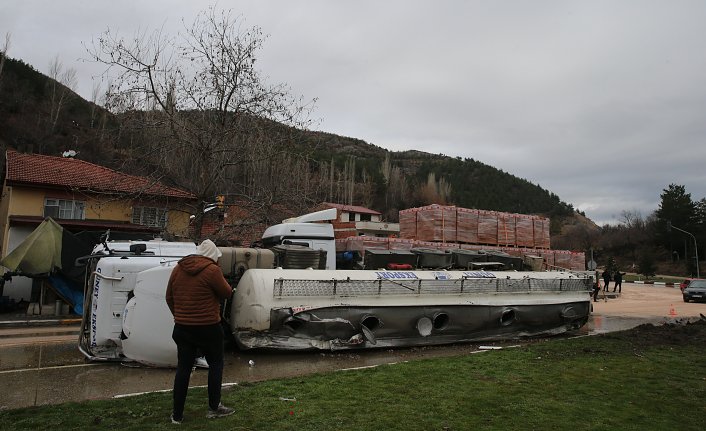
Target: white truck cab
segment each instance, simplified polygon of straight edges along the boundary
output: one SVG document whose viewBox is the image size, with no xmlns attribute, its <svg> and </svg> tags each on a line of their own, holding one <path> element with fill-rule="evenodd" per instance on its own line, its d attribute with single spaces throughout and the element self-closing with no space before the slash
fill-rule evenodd
<svg viewBox="0 0 706 431">
<path fill-rule="evenodd" d="M 332 220 L 336 218 L 336 209 L 333 208 L 309 214 L 298 217 L 284 220 L 281 224 L 274 225 L 266 229 L 262 237 L 264 247 L 269 248 L 282 244 L 289 244 L 306 246 L 314 250 L 322 250 L 326 251 L 326 265 L 325 269 L 330 270 L 336 269 L 335 265 L 336 259 L 335 239 L 333 225 L 329 223 L 319 223 L 323 221 Z"/>
</svg>

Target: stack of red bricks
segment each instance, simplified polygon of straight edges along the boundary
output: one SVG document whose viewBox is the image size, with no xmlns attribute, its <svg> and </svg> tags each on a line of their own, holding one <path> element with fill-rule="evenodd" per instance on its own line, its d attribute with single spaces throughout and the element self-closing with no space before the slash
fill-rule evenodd
<svg viewBox="0 0 706 431">
<path fill-rule="evenodd" d="M 399 211 L 400 227 L 400 238 L 447 243 L 477 244 L 484 245 L 546 249 L 550 248 L 549 228 L 551 223 L 548 218 L 536 216 L 439 205 L 433 205 L 408 209 Z"/>
</svg>

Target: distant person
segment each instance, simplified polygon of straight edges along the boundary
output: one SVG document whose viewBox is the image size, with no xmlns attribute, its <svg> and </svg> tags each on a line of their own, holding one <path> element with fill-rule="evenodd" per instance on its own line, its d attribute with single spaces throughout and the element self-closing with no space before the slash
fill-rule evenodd
<svg viewBox="0 0 706 431">
<path fill-rule="evenodd" d="M 614 283 L 614 287 L 613 292 L 616 292 L 616 288 L 618 291 L 618 293 L 621 293 L 622 276 L 626 274 L 619 271 L 617 269 L 613 277 Z"/>
<path fill-rule="evenodd" d="M 610 281 L 611 279 L 611 275 L 610 273 L 607 269 L 603 271 L 602 276 L 604 283 L 604 289 L 607 293 L 609 286 Z"/>
<path fill-rule="evenodd" d="M 598 302 L 598 294 L 600 291 L 600 285 L 599 280 L 597 277 L 594 283 L 592 295 L 594 300 L 594 302 Z"/>
<path fill-rule="evenodd" d="M 174 317 L 174 327 L 172 337 L 177 346 L 178 362 L 174 383 L 173 398 L 172 423 L 181 425 L 192 367 L 199 351 L 203 353 L 208 364 L 208 408 L 207 418 L 217 418 L 233 414 L 234 410 L 221 404 L 221 391 L 224 360 L 223 337 L 220 314 L 221 301 L 232 296 L 232 288 L 225 279 L 221 270 L 217 263 L 222 254 L 213 242 L 207 239 L 198 246 L 196 255 L 190 255 L 181 259 L 172 272 L 167 286 L 166 301 Z"/>
</svg>

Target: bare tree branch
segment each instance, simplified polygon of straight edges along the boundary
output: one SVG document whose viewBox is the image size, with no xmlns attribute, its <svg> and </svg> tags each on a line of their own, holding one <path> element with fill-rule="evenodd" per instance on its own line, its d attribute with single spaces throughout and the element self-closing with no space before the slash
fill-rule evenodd
<svg viewBox="0 0 706 431">
<path fill-rule="evenodd" d="M 106 74 L 114 74 L 107 92 L 106 108 L 119 115 L 123 130 L 136 145 L 139 162 L 147 171 L 195 194 L 203 205 L 195 212 L 197 227 L 195 236 L 200 236 L 200 225 L 204 207 L 218 195 L 237 196 L 253 209 L 272 208 L 282 203 L 306 203 L 320 192 L 320 179 L 303 158 L 290 154 L 287 145 L 294 132 L 310 125 L 309 115 L 316 102 L 290 96 L 290 88 L 284 84 L 268 85 L 255 67 L 257 56 L 266 38 L 258 27 L 245 28 L 242 18 L 211 7 L 199 14 L 191 24 L 184 23 L 184 31 L 173 37 L 165 36 L 161 29 L 151 33 L 139 32 L 131 39 L 120 37 L 107 30 L 88 50 L 93 59 L 106 65 Z"/>
</svg>

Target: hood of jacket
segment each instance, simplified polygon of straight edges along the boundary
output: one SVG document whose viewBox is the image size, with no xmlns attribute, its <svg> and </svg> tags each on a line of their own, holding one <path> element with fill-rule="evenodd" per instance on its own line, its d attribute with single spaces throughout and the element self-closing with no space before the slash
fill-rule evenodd
<svg viewBox="0 0 706 431">
<path fill-rule="evenodd" d="M 201 272 L 202 270 L 210 265 L 216 264 L 212 259 L 204 256 L 198 255 L 190 255 L 181 259 L 178 264 L 186 273 L 191 275 L 195 275 Z"/>
</svg>

